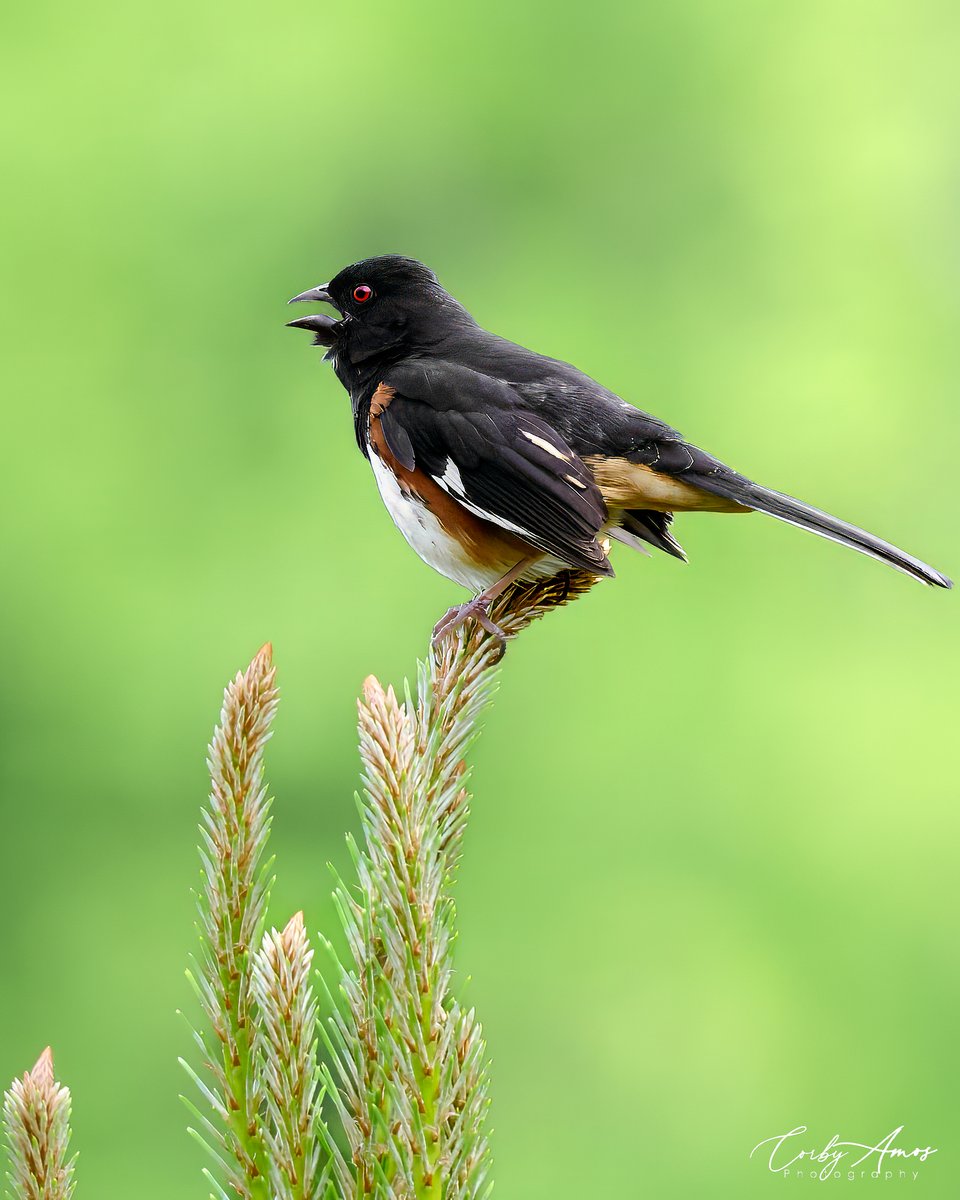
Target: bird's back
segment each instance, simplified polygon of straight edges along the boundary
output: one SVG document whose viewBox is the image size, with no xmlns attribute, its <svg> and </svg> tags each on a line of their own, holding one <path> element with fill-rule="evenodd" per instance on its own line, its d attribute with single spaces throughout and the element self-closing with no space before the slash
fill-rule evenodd
<svg viewBox="0 0 960 1200">
<path fill-rule="evenodd" d="M 436 355 L 472 369 L 481 374 L 506 381 L 515 394 L 519 405 L 535 413 L 549 424 L 581 455 L 602 452 L 625 453 L 650 440 L 670 442 L 682 441 L 682 435 L 665 422 L 638 409 L 570 363 L 543 355 L 474 325 L 458 330 L 437 348 Z"/>
</svg>

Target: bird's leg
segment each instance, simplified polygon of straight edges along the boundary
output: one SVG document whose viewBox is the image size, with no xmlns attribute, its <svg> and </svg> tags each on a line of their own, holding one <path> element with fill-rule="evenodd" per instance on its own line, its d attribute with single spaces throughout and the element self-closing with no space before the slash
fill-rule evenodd
<svg viewBox="0 0 960 1200">
<path fill-rule="evenodd" d="M 493 601 L 499 596 L 527 570 L 541 556 L 537 555 L 523 558 L 507 573 L 488 588 L 468 602 L 450 609 L 433 629 L 432 643 L 435 649 L 445 637 L 452 633 L 468 620 L 474 620 L 499 642 L 499 660 L 505 652 L 507 637 L 503 630 L 490 619 L 488 610 Z"/>
</svg>

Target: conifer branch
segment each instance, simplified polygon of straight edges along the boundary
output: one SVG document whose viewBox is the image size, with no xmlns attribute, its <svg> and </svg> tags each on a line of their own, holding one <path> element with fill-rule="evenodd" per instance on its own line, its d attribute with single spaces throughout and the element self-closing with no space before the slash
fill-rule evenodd
<svg viewBox="0 0 960 1200">
<path fill-rule="evenodd" d="M 255 1043 L 257 1067 L 263 1079 L 266 1107 L 265 1136 L 269 1162 L 271 1189 L 276 1200 L 314 1200 L 322 1194 L 323 1181 L 319 1170 L 321 1149 L 328 1139 L 322 1127 L 320 1077 L 317 1055 L 316 1019 L 317 1005 L 311 983 L 312 951 L 306 933 L 302 913 L 297 912 L 280 934 L 275 928 L 266 934 L 253 966 L 253 988 L 258 1010 L 257 1033 Z"/>
<path fill-rule="evenodd" d="M 69 1200 L 73 1193 L 76 1155 L 69 1157 L 71 1099 L 69 1089 L 55 1081 L 52 1051 L 48 1046 L 43 1052 L 32 1070 L 13 1082 L 4 1096 L 4 1129 L 9 1159 L 8 1183 L 13 1200 Z"/>
<path fill-rule="evenodd" d="M 261 1113 L 265 1091 L 253 1057 L 254 1023 L 251 958 L 263 931 L 269 882 L 265 851 L 270 825 L 270 805 L 263 779 L 263 755 L 278 699 L 270 644 L 262 648 L 245 673 L 239 673 L 225 690 L 220 720 L 209 747 L 207 763 L 211 781 L 210 801 L 200 828 L 203 886 L 199 901 L 201 943 L 199 977 L 194 981 L 213 1035 L 195 1034 L 214 1082 L 209 1088 L 194 1076 L 214 1114 L 215 1122 L 204 1121 L 205 1140 L 233 1188 L 245 1200 L 270 1200 L 267 1157 Z"/>
<path fill-rule="evenodd" d="M 477 720 L 492 691 L 501 647 L 472 622 L 444 640 L 420 669 L 416 702 L 408 695 L 403 702 L 371 676 L 358 709 L 363 789 L 361 808 L 364 848 L 352 847 L 361 885 L 356 897 L 341 883 L 335 892 L 353 963 L 341 968 L 340 991 L 346 1007 L 329 1021 L 329 1044 L 335 1055 L 341 1110 L 351 1152 L 355 1194 L 402 1200 L 471 1200 L 486 1195 L 490 1156 L 484 1126 L 488 1100 L 485 1044 L 473 1010 L 464 1009 L 452 991 L 455 908 L 451 891 L 468 813 L 465 753 L 477 730 Z M 552 579 L 514 587 L 495 604 L 490 617 L 511 637 L 547 611 L 583 593 L 596 582 L 591 575 L 567 572 Z M 339 1171 L 341 1193 L 347 1197 L 350 1180 Z"/>
</svg>

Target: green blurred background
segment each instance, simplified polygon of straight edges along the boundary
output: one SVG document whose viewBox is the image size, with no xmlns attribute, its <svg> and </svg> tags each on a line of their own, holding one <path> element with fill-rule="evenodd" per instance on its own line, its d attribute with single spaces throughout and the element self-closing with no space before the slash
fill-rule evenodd
<svg viewBox="0 0 960 1200">
<path fill-rule="evenodd" d="M 47 2 L 5 8 L 0 79 L 4 152 L 2 342 L 2 880 L 0 1077 L 24 1070 L 48 1041 L 74 1094 L 81 1198 L 204 1196 L 200 1152 L 185 1135 L 177 1054 L 189 1044 L 175 1009 L 190 1002 L 182 971 L 194 942 L 195 824 L 206 793 L 203 754 L 226 678 L 272 638 L 284 696 L 268 767 L 276 797 L 277 921 L 303 905 L 311 929 L 334 927 L 327 860 L 348 869 L 343 833 L 355 825 L 354 695 L 368 671 L 396 683 L 412 672 L 435 618 L 462 594 L 418 562 L 392 527 L 353 440 L 347 399 L 304 335 L 284 329 L 286 298 L 367 254 L 398 251 L 425 259 L 485 325 L 582 367 L 748 473 L 865 524 L 946 570 L 960 573 L 955 477 L 960 369 L 960 12 L 953 0 L 449 5 Z M 771 520 L 701 516 L 677 521 L 691 564 L 615 553 L 619 577 L 514 644 L 475 759 L 475 810 L 459 887 L 461 973 L 483 1018 L 493 1062 L 495 1175 L 501 1196 L 760 1196 L 805 1185 L 777 1179 L 747 1154 L 759 1140 L 806 1123 L 811 1141 L 876 1139 L 905 1123 L 904 1143 L 941 1147 L 911 1189 L 928 1196 L 958 1195 L 956 864 L 958 600 Z"/>
</svg>

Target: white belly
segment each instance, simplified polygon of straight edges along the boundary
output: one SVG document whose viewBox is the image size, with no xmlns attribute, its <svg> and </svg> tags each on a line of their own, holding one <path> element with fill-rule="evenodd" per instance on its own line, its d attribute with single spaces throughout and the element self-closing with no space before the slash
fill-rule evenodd
<svg viewBox="0 0 960 1200">
<path fill-rule="evenodd" d="M 370 461 L 382 500 L 395 524 L 409 544 L 423 561 L 444 576 L 476 593 L 483 591 L 497 580 L 501 572 L 477 566 L 464 552 L 459 542 L 448 534 L 432 512 L 415 497 L 409 497 L 403 493 L 394 475 L 371 448 Z"/>
</svg>

